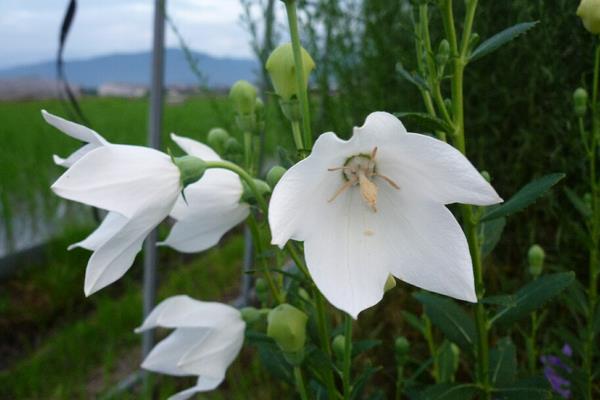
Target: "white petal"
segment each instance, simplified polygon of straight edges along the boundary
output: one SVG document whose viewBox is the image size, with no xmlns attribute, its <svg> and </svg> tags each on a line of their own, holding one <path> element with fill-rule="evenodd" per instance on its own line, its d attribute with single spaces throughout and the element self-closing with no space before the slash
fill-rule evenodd
<svg viewBox="0 0 600 400">
<path fill-rule="evenodd" d="M 121 230 L 128 221 L 127 218 L 115 212 L 109 212 L 104 219 L 98 228 L 84 240 L 69 246 L 68 250 L 78 247 L 84 248 L 91 251 L 95 251 L 103 244 Z"/>
<path fill-rule="evenodd" d="M 354 128 L 353 132 L 353 136 L 362 136 L 365 140 L 369 136 L 375 136 L 379 139 L 384 139 L 388 137 L 392 138 L 396 136 L 405 134 L 407 133 L 406 129 L 400 120 L 392 114 L 385 112 L 374 112 L 368 115 L 363 126 Z"/>
<path fill-rule="evenodd" d="M 80 159 L 85 155 L 91 151 L 101 146 L 94 143 L 88 143 L 77 150 L 70 155 L 65 159 L 62 158 L 56 155 L 53 156 L 53 161 L 58 165 L 67 168 L 71 167 L 74 163 Z"/>
<path fill-rule="evenodd" d="M 214 327 L 233 320 L 241 320 L 240 312 L 235 308 L 225 304 L 214 302 L 205 302 L 193 299 L 185 295 L 178 295 L 166 299 L 156 306 L 143 323 L 143 325 L 136 329 L 138 333 L 158 326 L 170 328 L 189 327 Z"/>
<path fill-rule="evenodd" d="M 158 343 L 145 358 L 141 366 L 144 369 L 164 374 L 179 376 L 194 375 L 178 367 L 180 359 L 192 348 L 203 342 L 210 333 L 210 329 L 200 328 L 181 328 L 174 331 L 169 336 Z"/>
<path fill-rule="evenodd" d="M 407 191 L 416 192 L 433 200 L 444 204 L 457 203 L 480 205 L 489 205 L 503 202 L 494 189 L 481 175 L 469 161 L 466 157 L 453 147 L 442 141 L 424 135 L 409 133 L 388 141 L 379 147 L 377 158 L 378 171 L 394 180 Z"/>
<path fill-rule="evenodd" d="M 198 380 L 196 386 L 190 388 L 183 391 L 179 392 L 174 395 L 169 397 L 168 400 L 187 400 L 195 394 L 200 392 L 204 392 L 213 390 L 219 386 L 222 382 L 224 380 L 224 376 L 219 378 L 212 378 L 201 376 Z"/>
<path fill-rule="evenodd" d="M 180 252 L 187 253 L 201 252 L 217 244 L 223 235 L 228 231 L 246 219 L 249 214 L 249 206 L 246 204 L 239 204 L 231 206 L 224 204 L 224 207 L 214 208 L 207 208 L 203 210 L 197 210 L 196 214 L 185 217 L 175 223 L 165 241 L 158 244 L 168 246 L 173 248 Z"/>
<path fill-rule="evenodd" d="M 221 159 L 217 153 L 213 149 L 206 145 L 193 139 L 176 135 L 173 133 L 171 133 L 171 139 L 183 150 L 188 154 L 199 158 L 206 161 L 216 161 Z"/>
<path fill-rule="evenodd" d="M 307 219 L 313 225 L 311 234 L 305 238 L 304 247 L 307 265 L 313 279 L 318 288 L 333 305 L 356 318 L 359 312 L 379 302 L 383 296 L 385 283 L 389 274 L 389 268 L 384 247 L 387 243 L 382 239 L 378 220 L 385 217 L 384 213 L 374 212 L 366 206 L 357 188 L 351 188 L 330 204 L 322 197 L 315 216 Z"/>
<path fill-rule="evenodd" d="M 87 266 L 85 279 L 84 290 L 87 296 L 101 289 L 122 277 L 125 273 L 132 265 L 137 254 L 141 249 L 145 238 L 151 230 L 155 228 L 166 216 L 170 207 L 167 203 L 165 208 L 159 208 L 147 210 L 140 215 L 128 220 L 126 224 L 109 239 L 99 246 L 90 258 Z"/>
<path fill-rule="evenodd" d="M 85 155 L 62 175 L 52 186 L 53 191 L 61 197 L 119 213 L 129 218 L 144 210 L 161 207 L 170 202 L 169 209 L 176 199 L 180 188 L 178 168 L 173 164 L 168 156 L 156 150 L 137 146 L 117 145 L 99 147 Z"/>
<path fill-rule="evenodd" d="M 471 259 L 466 238 L 460 226 L 450 211 L 444 206 L 429 200 L 410 197 L 407 193 L 380 185 L 379 198 L 379 214 L 383 217 L 379 222 L 380 231 L 379 239 L 384 242 L 388 266 L 391 273 L 401 280 L 424 289 L 463 300 L 476 302 Z"/>
<path fill-rule="evenodd" d="M 42 110 L 42 115 L 46 122 L 60 130 L 66 134 L 74 138 L 87 143 L 95 144 L 101 146 L 109 143 L 100 135 L 96 132 L 84 126 L 64 119 Z"/>
</svg>

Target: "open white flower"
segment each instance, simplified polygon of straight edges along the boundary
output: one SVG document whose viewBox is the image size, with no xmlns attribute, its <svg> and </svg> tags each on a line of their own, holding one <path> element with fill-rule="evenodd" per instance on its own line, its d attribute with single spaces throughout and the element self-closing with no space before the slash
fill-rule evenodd
<svg viewBox="0 0 600 400">
<path fill-rule="evenodd" d="M 180 195 L 170 215 L 176 222 L 166 240 L 159 244 L 169 246 L 181 252 L 189 253 L 203 251 L 217 244 L 221 237 L 228 231 L 247 218 L 249 211 L 249 205 L 240 201 L 243 192 L 243 188 L 239 178 L 235 173 L 224 169 L 208 169 L 201 179 L 185 188 L 185 200 Z M 171 138 L 189 155 L 197 157 L 205 161 L 216 161 L 221 159 L 210 147 L 191 139 L 172 134 Z"/>
<path fill-rule="evenodd" d="M 377 303 L 383 296 L 385 283 L 389 274 L 418 287 L 471 302 L 476 301 L 471 259 L 466 239 L 458 223 L 445 205 L 456 202 L 479 205 L 495 204 L 503 201 L 466 158 L 452 146 L 428 136 L 406 132 L 401 122 L 389 113 L 377 112 L 369 115 L 364 125 L 355 129 L 351 140 L 343 141 L 332 132 L 323 134 L 316 141 L 312 154 L 288 170 L 274 189 L 269 208 L 269 219 L 273 243 L 282 247 L 290 239 L 303 241 L 307 266 L 317 286 L 332 304 L 356 318 L 359 312 Z"/>
<path fill-rule="evenodd" d="M 180 173 L 178 168 L 167 155 L 159 151 L 144 147 L 113 144 L 109 146 L 101 146 L 87 153 L 78 160 L 52 185 L 52 190 L 61 197 L 110 211 L 108 215 L 98 229 L 83 241 L 72 246 L 84 247 L 94 252 L 88 262 L 85 279 L 84 291 L 87 296 L 117 280 L 131 267 L 137 254 L 141 250 L 144 239 L 170 212 L 181 190 Z"/>
<path fill-rule="evenodd" d="M 160 373 L 178 376 L 199 376 L 195 386 L 171 396 L 169 400 L 185 400 L 197 393 L 215 389 L 224 380 L 226 371 L 229 366 L 237 356 L 243 344 L 245 325 L 238 310 L 225 304 L 199 301 L 183 295 L 168 298 L 159 304 L 136 331 L 140 332 L 157 327 L 162 327 L 175 329 L 168 337 L 157 344 L 142 363 L 142 368 Z"/>
<path fill-rule="evenodd" d="M 79 159 L 89 152 L 99 147 L 109 145 L 109 142 L 96 132 L 89 128 L 84 126 L 64 119 L 47 112 L 46 110 L 42 110 L 42 115 L 45 121 L 69 136 L 84 142 L 87 143 L 65 159 L 55 155 L 53 157 L 55 164 L 67 168 L 74 164 Z"/>
</svg>

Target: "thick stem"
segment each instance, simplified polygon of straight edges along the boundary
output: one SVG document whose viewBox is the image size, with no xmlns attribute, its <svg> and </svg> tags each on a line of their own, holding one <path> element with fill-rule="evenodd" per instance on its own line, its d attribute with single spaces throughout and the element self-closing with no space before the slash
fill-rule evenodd
<svg viewBox="0 0 600 400">
<path fill-rule="evenodd" d="M 299 100 L 301 104 L 302 113 L 304 150 L 309 152 L 312 148 L 312 144 L 313 140 L 310 123 L 310 111 L 308 99 L 307 88 L 305 80 L 301 51 L 301 47 L 298 29 L 298 25 L 296 7 L 296 0 L 283 0 L 285 1 L 291 40 L 294 57 L 296 79 L 298 88 Z"/>
<path fill-rule="evenodd" d="M 252 133 L 248 131 L 243 132 L 244 142 L 244 157 L 245 165 L 246 169 L 252 173 L 253 171 L 252 159 L 253 153 Z"/>
<path fill-rule="evenodd" d="M 344 400 L 349 400 L 351 396 L 351 371 L 352 349 L 352 318 L 348 314 L 344 314 L 344 336 L 345 342 L 343 362 L 343 388 Z"/>
<path fill-rule="evenodd" d="M 302 134 L 299 123 L 298 121 L 291 121 L 291 124 L 294 142 L 296 148 L 298 153 L 302 156 L 304 153 L 303 149 L 304 149 Z"/>
<path fill-rule="evenodd" d="M 300 396 L 301 400 L 308 400 L 308 398 L 305 386 L 301 368 L 299 366 L 295 366 L 294 369 L 294 374 L 296 386 L 298 392 Z"/>
</svg>

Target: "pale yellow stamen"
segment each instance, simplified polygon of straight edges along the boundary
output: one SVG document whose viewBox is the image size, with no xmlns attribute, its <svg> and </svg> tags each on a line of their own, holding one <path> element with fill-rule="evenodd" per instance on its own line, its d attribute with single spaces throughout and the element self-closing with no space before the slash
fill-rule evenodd
<svg viewBox="0 0 600 400">
<path fill-rule="evenodd" d="M 359 181 L 359 185 L 361 194 L 366 203 L 376 212 L 377 208 L 376 206 L 378 189 L 376 185 L 370 180 L 365 175 L 364 171 L 360 170 L 358 173 Z"/>
</svg>

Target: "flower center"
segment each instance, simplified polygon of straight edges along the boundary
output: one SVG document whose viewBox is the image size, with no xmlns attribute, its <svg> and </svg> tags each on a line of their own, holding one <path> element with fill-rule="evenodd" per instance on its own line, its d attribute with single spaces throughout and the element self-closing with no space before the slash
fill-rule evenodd
<svg viewBox="0 0 600 400">
<path fill-rule="evenodd" d="M 329 201 L 332 202 L 341 194 L 351 187 L 358 185 L 362 198 L 371 209 L 375 212 L 377 211 L 377 203 L 378 187 L 374 182 L 374 178 L 378 177 L 386 181 L 389 185 L 398 190 L 401 189 L 394 181 L 387 177 L 378 173 L 376 167 L 376 161 L 377 147 L 375 147 L 370 154 L 360 154 L 349 157 L 342 167 L 329 168 L 329 171 L 341 171 L 345 182 L 335 193 Z"/>
</svg>

